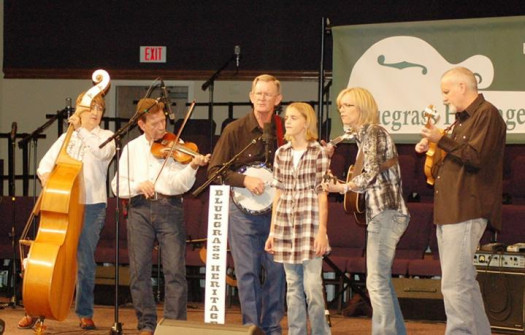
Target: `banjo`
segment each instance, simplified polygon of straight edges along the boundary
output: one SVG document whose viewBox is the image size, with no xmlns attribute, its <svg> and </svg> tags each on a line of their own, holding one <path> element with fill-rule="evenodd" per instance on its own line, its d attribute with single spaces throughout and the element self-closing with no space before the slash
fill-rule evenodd
<svg viewBox="0 0 525 335">
<path fill-rule="evenodd" d="M 246 188 L 242 187 L 231 187 L 231 196 L 234 203 L 242 212 L 252 215 L 261 215 L 265 214 L 271 210 L 274 198 L 275 190 L 271 185 L 273 178 L 273 172 L 263 163 L 260 162 L 245 166 L 239 169 L 238 172 L 250 176 L 261 178 L 265 183 L 265 188 L 263 194 L 255 195 Z"/>
<path fill-rule="evenodd" d="M 275 193 L 275 189 L 271 185 L 273 178 L 273 171 L 267 167 L 265 163 L 258 162 L 250 165 L 245 166 L 239 169 L 238 172 L 250 176 L 261 178 L 265 183 L 265 189 L 263 193 L 259 195 L 255 195 L 245 188 L 241 187 L 231 187 L 231 194 L 232 200 L 239 209 L 246 214 L 255 215 L 261 215 L 265 214 L 271 210 Z M 331 145 L 336 145 L 344 140 L 354 138 L 354 132 L 350 128 L 346 130 L 344 134 L 330 141 Z"/>
</svg>

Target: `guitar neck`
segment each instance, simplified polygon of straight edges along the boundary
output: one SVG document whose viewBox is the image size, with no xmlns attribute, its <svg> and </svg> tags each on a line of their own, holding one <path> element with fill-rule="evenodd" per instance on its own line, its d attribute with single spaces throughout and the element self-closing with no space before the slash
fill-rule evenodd
<svg viewBox="0 0 525 335">
<path fill-rule="evenodd" d="M 330 144 L 334 146 L 338 144 L 347 139 L 350 139 L 354 137 L 355 136 L 353 132 L 349 131 L 329 141 L 329 145 Z"/>
<path fill-rule="evenodd" d="M 332 144 L 334 146 L 342 142 L 343 140 L 342 136 L 339 136 L 335 138 L 330 141 L 329 144 Z"/>
</svg>

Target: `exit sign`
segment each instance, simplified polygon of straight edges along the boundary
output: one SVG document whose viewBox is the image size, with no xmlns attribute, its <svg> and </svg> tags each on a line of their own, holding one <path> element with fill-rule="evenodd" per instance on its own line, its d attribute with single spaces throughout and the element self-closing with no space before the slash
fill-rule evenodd
<svg viewBox="0 0 525 335">
<path fill-rule="evenodd" d="M 140 62 L 143 63 L 166 63 L 166 56 L 167 50 L 166 46 L 141 46 L 140 49 Z"/>
</svg>

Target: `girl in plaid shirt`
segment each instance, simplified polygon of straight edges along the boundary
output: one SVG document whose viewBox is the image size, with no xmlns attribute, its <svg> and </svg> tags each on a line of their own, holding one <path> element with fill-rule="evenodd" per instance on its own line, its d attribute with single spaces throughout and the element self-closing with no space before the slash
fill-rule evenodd
<svg viewBox="0 0 525 335">
<path fill-rule="evenodd" d="M 285 114 L 285 138 L 288 142 L 276 151 L 274 163 L 274 178 L 273 185 L 276 189 L 274 200 L 270 233 L 265 245 L 265 250 L 274 255 L 274 261 L 283 263 L 286 276 L 289 334 L 307 334 L 307 314 L 310 321 L 311 334 L 331 334 L 330 329 L 326 321 L 321 277 L 322 267 L 322 256 L 329 251 L 326 223 L 327 223 L 327 193 L 320 188 L 323 176 L 329 167 L 329 159 L 325 151 L 317 141 L 317 119 L 312 107 L 305 103 L 292 103 L 287 108 Z"/>
</svg>

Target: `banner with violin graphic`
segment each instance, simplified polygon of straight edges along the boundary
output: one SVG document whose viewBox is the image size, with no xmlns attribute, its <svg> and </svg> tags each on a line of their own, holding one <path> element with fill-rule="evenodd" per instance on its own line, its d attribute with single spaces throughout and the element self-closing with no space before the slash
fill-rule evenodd
<svg viewBox="0 0 525 335">
<path fill-rule="evenodd" d="M 411 143 L 419 139 L 420 128 L 428 121 L 424 111 L 428 105 L 434 105 L 438 115 L 437 126 L 444 129 L 454 122 L 454 116 L 442 103 L 440 88 L 440 76 L 451 67 L 464 66 L 473 71 L 477 77 L 479 91 L 499 109 L 507 125 L 507 141 L 513 143 L 525 143 L 525 93 L 525 81 L 521 78 L 525 70 L 525 41 L 522 36 L 525 29 L 525 16 L 491 18 L 359 25 L 333 27 L 333 96 L 346 87 L 361 86 L 371 91 L 379 105 L 381 124 L 400 142 Z M 333 121 L 332 134 L 342 133 L 342 124 L 332 115 Z"/>
</svg>

